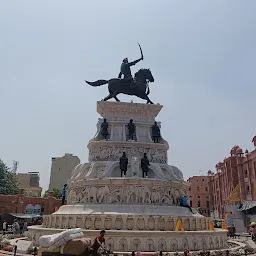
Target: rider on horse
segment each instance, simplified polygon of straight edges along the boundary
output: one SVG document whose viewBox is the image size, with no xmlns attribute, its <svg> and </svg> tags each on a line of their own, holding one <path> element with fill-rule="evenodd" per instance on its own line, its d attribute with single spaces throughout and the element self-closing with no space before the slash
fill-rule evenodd
<svg viewBox="0 0 256 256">
<path fill-rule="evenodd" d="M 136 64 L 140 61 L 143 60 L 143 56 L 139 59 L 129 63 L 128 60 L 128 58 L 123 59 L 123 63 L 121 65 L 120 72 L 118 78 L 122 78 L 122 76 L 123 75 L 124 77 L 123 78 L 126 79 L 133 79 L 131 72 L 131 71 L 130 67 Z"/>
<path fill-rule="evenodd" d="M 100 79 L 94 82 L 84 81 L 88 84 L 95 87 L 103 85 L 108 84 L 109 95 L 102 100 L 106 101 L 114 97 L 116 101 L 121 101 L 117 97 L 120 93 L 128 95 L 133 95 L 145 100 L 149 103 L 154 104 L 148 97 L 149 93 L 148 82 L 154 82 L 154 78 L 150 70 L 151 69 L 140 69 L 135 75 L 134 80 L 132 76 L 130 67 L 134 65 L 140 61 L 144 59 L 141 47 L 138 43 L 140 50 L 141 54 L 141 58 L 129 63 L 128 58 L 125 58 L 122 63 L 120 72 L 118 78 L 114 78 L 107 80 Z M 124 78 L 121 80 L 123 74 Z"/>
<path fill-rule="evenodd" d="M 131 72 L 131 68 L 129 67 L 136 65 L 139 61 L 143 60 L 143 54 L 140 45 L 139 45 L 141 53 L 141 58 L 136 60 L 132 62 L 130 62 L 129 63 L 128 58 L 123 59 L 123 63 L 121 65 L 120 72 L 118 76 L 118 78 L 122 78 L 122 74 L 124 76 L 123 79 L 125 79 L 129 82 L 131 87 L 136 85 L 133 78 Z"/>
</svg>

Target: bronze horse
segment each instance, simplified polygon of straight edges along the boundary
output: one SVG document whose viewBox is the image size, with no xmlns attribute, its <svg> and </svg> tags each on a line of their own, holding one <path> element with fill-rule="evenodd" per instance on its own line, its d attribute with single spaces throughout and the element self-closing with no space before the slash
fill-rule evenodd
<svg viewBox="0 0 256 256">
<path fill-rule="evenodd" d="M 106 101 L 114 97 L 116 101 L 120 101 L 117 97 L 117 95 L 121 93 L 124 94 L 129 95 L 133 95 L 139 97 L 139 98 L 147 100 L 147 104 L 149 103 L 153 104 L 153 102 L 149 99 L 148 95 L 149 93 L 149 89 L 147 84 L 148 80 L 150 82 L 154 82 L 154 78 L 150 70 L 148 69 L 140 69 L 135 75 L 134 81 L 133 79 L 123 79 L 115 78 L 108 80 L 98 80 L 94 82 L 84 81 L 87 83 L 92 86 L 100 86 L 106 84 L 108 84 L 109 95 L 102 100 Z"/>
</svg>

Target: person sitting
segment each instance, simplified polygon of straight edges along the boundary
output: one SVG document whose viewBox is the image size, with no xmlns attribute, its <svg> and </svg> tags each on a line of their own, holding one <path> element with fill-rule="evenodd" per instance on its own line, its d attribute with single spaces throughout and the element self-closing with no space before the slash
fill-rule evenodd
<svg viewBox="0 0 256 256">
<path fill-rule="evenodd" d="M 182 196 L 181 194 L 180 199 L 180 206 L 186 207 L 190 209 L 191 213 L 193 213 L 192 209 L 188 203 L 188 200 L 186 196 Z"/>
<path fill-rule="evenodd" d="M 96 236 L 96 237 L 93 244 L 90 249 L 90 251 L 93 256 L 98 256 L 98 254 L 99 256 L 98 251 L 100 247 L 103 248 L 105 247 L 105 237 L 104 239 L 105 234 L 105 230 L 101 230 L 103 231 L 100 231 L 100 235 L 98 236 Z"/>
</svg>

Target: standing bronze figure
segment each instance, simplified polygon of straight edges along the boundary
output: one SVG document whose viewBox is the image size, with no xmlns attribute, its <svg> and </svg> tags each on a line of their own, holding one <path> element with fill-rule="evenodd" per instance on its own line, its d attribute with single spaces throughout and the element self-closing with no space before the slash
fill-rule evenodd
<svg viewBox="0 0 256 256">
<path fill-rule="evenodd" d="M 104 120 L 102 124 L 101 125 L 101 134 L 103 137 L 103 138 L 107 140 L 108 132 L 108 124 L 105 118 L 104 119 Z"/>
<path fill-rule="evenodd" d="M 134 140 L 135 128 L 135 126 L 132 119 L 130 119 L 130 122 L 128 124 L 129 140 Z"/>
<path fill-rule="evenodd" d="M 141 160 L 141 165 L 143 176 L 144 179 L 146 177 L 147 179 L 148 175 L 149 167 L 147 166 L 150 166 L 149 160 L 148 159 L 146 153 L 144 153 L 144 156 Z"/>
<path fill-rule="evenodd" d="M 152 135 L 154 143 L 159 143 L 159 138 L 161 137 L 160 130 L 159 125 L 158 127 L 156 120 L 154 124 L 152 127 Z"/>
<path fill-rule="evenodd" d="M 128 159 L 125 152 L 124 151 L 122 157 L 120 157 L 119 164 L 119 165 L 121 172 L 121 177 L 123 177 L 123 173 L 124 173 L 124 177 L 126 177 L 127 168 L 128 164 Z"/>
</svg>

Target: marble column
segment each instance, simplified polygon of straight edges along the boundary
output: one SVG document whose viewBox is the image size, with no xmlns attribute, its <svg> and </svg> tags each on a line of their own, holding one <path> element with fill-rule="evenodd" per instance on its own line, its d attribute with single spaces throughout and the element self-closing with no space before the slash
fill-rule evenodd
<svg viewBox="0 0 256 256">
<path fill-rule="evenodd" d="M 114 128 L 113 130 L 114 125 L 110 125 L 110 140 L 113 140 L 113 132 Z"/>
<path fill-rule="evenodd" d="M 126 141 L 126 125 L 125 124 L 121 127 L 123 127 L 123 141 Z"/>
</svg>

